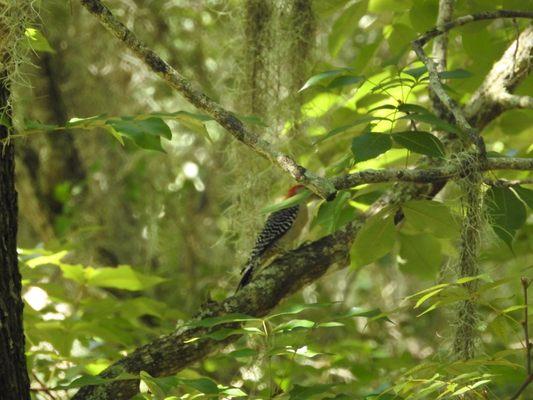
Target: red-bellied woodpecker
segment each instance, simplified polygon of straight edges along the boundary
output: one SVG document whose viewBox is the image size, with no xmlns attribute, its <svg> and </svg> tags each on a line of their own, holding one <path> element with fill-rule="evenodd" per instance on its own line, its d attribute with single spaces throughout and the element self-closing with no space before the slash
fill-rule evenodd
<svg viewBox="0 0 533 400">
<path fill-rule="evenodd" d="M 306 203 L 302 203 L 276 211 L 270 214 L 267 219 L 263 228 L 257 237 L 254 247 L 248 260 L 241 272 L 242 276 L 238 286 L 237 291 L 248 284 L 251 280 L 254 273 L 265 263 L 275 255 L 290 248 L 291 244 L 298 239 L 306 224 L 308 219 L 308 212 Z M 285 197 L 287 199 L 296 195 L 299 191 L 304 189 L 304 185 L 297 185 L 290 188 Z"/>
</svg>

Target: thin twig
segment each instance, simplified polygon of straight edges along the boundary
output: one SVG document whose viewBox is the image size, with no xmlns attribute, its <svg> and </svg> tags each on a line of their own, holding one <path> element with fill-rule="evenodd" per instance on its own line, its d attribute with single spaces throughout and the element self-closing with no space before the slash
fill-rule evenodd
<svg viewBox="0 0 533 400">
<path fill-rule="evenodd" d="M 524 330 L 526 361 L 526 370 L 527 376 L 525 380 L 514 395 L 512 396 L 510 400 L 516 400 L 525 390 L 533 380 L 533 376 L 531 362 L 531 352 L 533 345 L 529 339 L 528 316 L 528 289 L 531 282 L 528 278 L 522 276 L 521 281 L 523 291 L 525 308 L 524 309 L 524 321 L 522 322 Z"/>
<path fill-rule="evenodd" d="M 526 277 L 522 277 L 521 282 L 523 287 L 524 301 L 525 306 L 524 311 L 524 319 L 523 324 L 526 349 L 526 364 L 527 368 L 526 368 L 528 375 L 532 375 L 531 356 L 531 352 L 533 344 L 529 340 L 528 315 L 528 289 L 531 282 Z"/>
<path fill-rule="evenodd" d="M 486 151 L 484 142 L 478 131 L 472 127 L 466 118 L 461 108 L 446 92 L 439 77 L 436 64 L 433 60 L 426 55 L 423 49 L 423 42 L 420 38 L 412 42 L 412 44 L 414 50 L 420 60 L 427 68 L 429 75 L 429 84 L 431 89 L 443 104 L 452 114 L 459 129 L 465 133 L 472 143 L 474 143 L 478 149 L 479 153 L 483 159 L 486 155 Z"/>
<path fill-rule="evenodd" d="M 499 179 L 485 179 L 484 178 L 483 183 L 490 186 L 501 187 L 510 187 L 520 185 L 533 184 L 533 179 L 519 179 L 515 180 Z"/>
<path fill-rule="evenodd" d="M 31 374 L 32 376 L 35 380 L 40 386 L 40 388 L 36 389 L 44 393 L 52 399 L 54 400 L 58 399 L 50 392 L 50 390 L 38 377 L 35 372 L 32 371 Z"/>
<path fill-rule="evenodd" d="M 463 16 L 444 24 L 445 25 L 438 26 L 428 31 L 416 40 L 422 47 L 424 45 L 432 39 L 445 33 L 454 28 L 476 21 L 506 18 L 522 18 L 533 19 L 533 11 L 501 10 L 496 10 L 498 11 L 482 12 Z"/>
<path fill-rule="evenodd" d="M 437 37 L 433 42 L 432 55 L 435 61 L 438 73 L 445 71 L 447 67 L 448 34 L 446 33 Z M 436 25 L 438 27 L 450 22 L 453 18 L 454 4 L 455 0 L 439 0 L 439 8 Z M 442 118 L 446 118 L 446 111 L 439 99 L 430 88 L 429 93 L 433 108 L 437 115 Z"/>
<path fill-rule="evenodd" d="M 434 40 L 432 54 L 435 59 L 439 72 L 446 70 L 447 60 L 448 35 L 445 33 Z M 440 27 L 452 21 L 453 15 L 454 4 L 455 0 L 440 0 L 439 5 L 439 9 L 436 26 Z"/>
</svg>

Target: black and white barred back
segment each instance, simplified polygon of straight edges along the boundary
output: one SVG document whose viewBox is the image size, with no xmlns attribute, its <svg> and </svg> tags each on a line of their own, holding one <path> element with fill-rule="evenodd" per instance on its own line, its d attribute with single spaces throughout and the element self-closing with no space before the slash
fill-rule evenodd
<svg viewBox="0 0 533 400">
<path fill-rule="evenodd" d="M 290 230 L 298 215 L 300 204 L 274 212 L 270 214 L 266 221 L 263 229 L 258 236 L 256 240 L 255 245 L 247 262 L 241 271 L 242 277 L 238 286 L 237 291 L 249 283 L 256 267 L 260 264 L 262 256 L 269 250 L 274 247 L 279 240 Z"/>
</svg>

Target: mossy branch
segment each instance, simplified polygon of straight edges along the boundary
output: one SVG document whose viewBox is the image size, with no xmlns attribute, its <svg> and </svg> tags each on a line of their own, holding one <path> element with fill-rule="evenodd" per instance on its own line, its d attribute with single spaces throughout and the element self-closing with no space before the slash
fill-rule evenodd
<svg viewBox="0 0 533 400">
<path fill-rule="evenodd" d="M 266 315 L 286 297 L 319 278 L 327 272 L 336 263 L 345 265 L 354 235 L 360 224 L 356 224 L 348 229 L 340 231 L 287 253 L 257 275 L 252 282 L 234 295 L 221 302 L 211 302 L 204 306 L 195 318 L 175 331 L 139 348 L 105 370 L 100 376 L 107 378 L 114 378 L 124 373 L 137 374 L 141 371 L 146 371 L 153 376 L 160 376 L 173 374 L 219 350 L 240 338 L 240 335 L 233 335 L 223 340 L 210 339 L 205 336 L 217 329 L 227 327 L 227 323 L 213 328 L 191 327 L 192 323 L 202 319 L 237 313 L 258 317 Z M 134 379 L 114 381 L 103 385 L 82 387 L 72 400 L 127 400 L 138 392 L 139 381 Z"/>
<path fill-rule="evenodd" d="M 390 169 L 378 170 L 368 169 L 337 177 L 332 180 L 337 190 L 348 189 L 358 185 L 370 183 L 393 182 L 405 182 L 430 183 L 462 178 L 464 167 L 461 162 L 457 163 L 450 163 L 442 167 L 411 169 Z M 486 162 L 481 166 L 481 171 L 498 170 L 520 170 L 533 171 L 533 158 L 488 158 Z"/>
<path fill-rule="evenodd" d="M 471 123 L 481 129 L 504 111 L 515 108 L 529 108 L 533 107 L 531 98 L 527 96 L 518 96 L 511 94 L 514 90 L 528 75 L 533 69 L 533 64 L 531 60 L 533 56 L 533 26 L 529 26 L 519 33 L 516 38 L 507 49 L 499 60 L 495 62 L 491 69 L 479 87 L 474 93 L 464 108 L 467 117 Z"/>
</svg>

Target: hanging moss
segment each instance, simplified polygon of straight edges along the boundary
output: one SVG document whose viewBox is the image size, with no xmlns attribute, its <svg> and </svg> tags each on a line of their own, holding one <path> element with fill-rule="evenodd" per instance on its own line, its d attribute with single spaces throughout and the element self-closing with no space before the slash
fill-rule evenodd
<svg viewBox="0 0 533 400">
<path fill-rule="evenodd" d="M 243 44 L 239 63 L 242 67 L 235 96 L 238 111 L 244 114 L 251 114 L 261 117 L 268 127 L 264 128 L 254 127 L 255 130 L 280 147 L 288 147 L 291 152 L 297 154 L 298 141 L 294 140 L 294 135 L 282 135 L 287 126 L 296 126 L 301 104 L 297 92 L 309 74 L 314 45 L 315 28 L 316 24 L 310 1 L 306 0 L 276 1 L 248 0 L 244 2 L 242 26 Z M 283 192 L 291 183 L 274 170 L 270 164 L 256 157 L 250 157 L 239 144 L 231 144 L 227 156 L 229 173 L 233 189 L 228 195 L 231 206 L 225 213 L 229 223 L 228 231 L 236 241 L 235 245 L 241 254 L 239 258 L 245 258 L 252 245 L 256 233 L 262 224 L 265 217 L 256 211 L 259 207 L 275 200 L 273 195 Z"/>
<path fill-rule="evenodd" d="M 314 60 L 314 55 L 316 31 L 316 21 L 312 6 L 312 0 L 293 0 L 289 16 L 288 43 L 290 47 L 288 55 L 289 79 L 289 92 L 292 94 L 296 93 L 303 85 L 308 78 L 312 64 Z M 291 97 L 296 98 L 296 96 Z"/>
<path fill-rule="evenodd" d="M 268 58 L 273 46 L 272 39 L 272 22 L 273 14 L 271 2 L 260 0 L 247 0 L 245 4 L 244 22 L 245 40 L 245 77 L 244 82 L 245 106 L 245 111 L 257 115 L 264 116 L 268 114 L 268 106 L 269 82 L 271 78 L 270 63 Z"/>
<path fill-rule="evenodd" d="M 472 277 L 480 274 L 478 259 L 481 242 L 481 231 L 485 225 L 485 219 L 483 209 L 482 182 L 483 178 L 479 168 L 479 162 L 476 154 L 460 153 L 458 159 L 463 171 L 463 178 L 458 183 L 463 192 L 463 204 L 464 212 L 459 249 L 459 255 L 456 266 L 456 273 L 458 277 Z M 460 303 L 457 310 L 453 343 L 453 353 L 458 359 L 467 360 L 474 357 L 478 340 L 477 327 L 479 318 L 477 308 L 473 297 L 478 286 L 478 281 L 474 280 L 463 284 L 471 298 Z"/>
<path fill-rule="evenodd" d="M 0 0 L 0 67 L 2 83 L 4 86 L 9 87 L 15 83 L 22 84 L 29 86 L 20 71 L 23 64 L 28 63 L 27 57 L 29 50 L 28 42 L 25 38 L 25 32 L 26 28 L 32 27 L 31 22 L 35 14 L 30 0 Z"/>
</svg>

